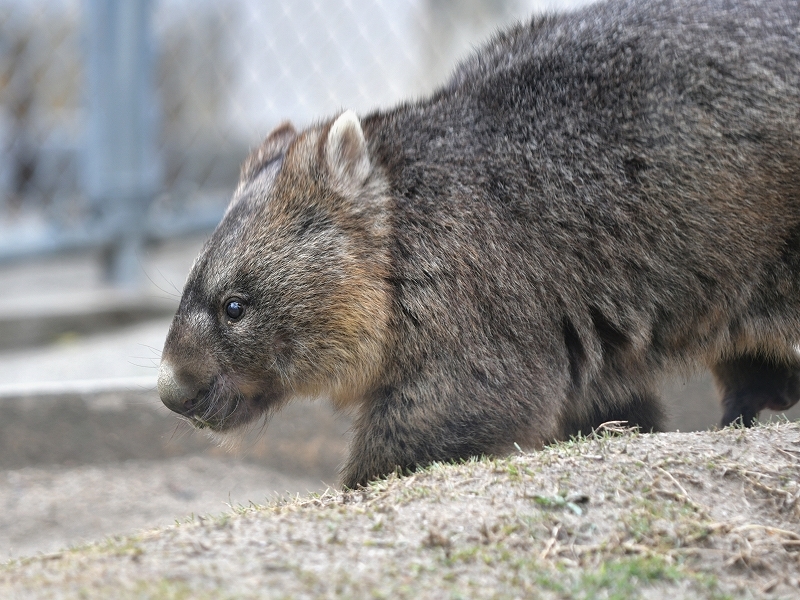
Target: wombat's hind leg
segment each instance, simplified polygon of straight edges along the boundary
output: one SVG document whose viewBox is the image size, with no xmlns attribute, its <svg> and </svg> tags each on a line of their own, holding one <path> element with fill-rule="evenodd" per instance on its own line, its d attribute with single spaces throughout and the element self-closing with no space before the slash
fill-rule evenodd
<svg viewBox="0 0 800 600">
<path fill-rule="evenodd" d="M 649 391 L 635 392 L 623 403 L 610 400 L 610 396 L 605 394 L 599 395 L 593 404 L 593 408 L 587 418 L 580 419 L 574 418 L 564 425 L 564 433 L 568 436 L 578 433 L 587 434 L 599 428 L 602 424 L 614 421 L 624 422 L 626 427 L 636 427 L 642 432 L 656 432 L 665 430 L 663 425 L 665 417 L 661 402 L 657 394 Z"/>
<path fill-rule="evenodd" d="M 635 395 L 624 410 L 612 410 L 602 416 L 603 422 L 614 421 L 627 421 L 627 427 L 638 427 L 641 432 L 658 432 L 664 430 L 664 421 L 665 417 L 660 398 L 655 393 L 644 392 Z"/>
<path fill-rule="evenodd" d="M 741 420 L 741 424 L 747 427 L 752 426 L 761 410 L 765 408 L 778 411 L 786 410 L 795 404 L 800 398 L 800 365 L 796 359 L 783 363 L 752 355 L 747 355 L 722 361 L 711 368 L 719 390 L 723 407 L 723 415 L 721 423 L 723 427 Z"/>
</svg>

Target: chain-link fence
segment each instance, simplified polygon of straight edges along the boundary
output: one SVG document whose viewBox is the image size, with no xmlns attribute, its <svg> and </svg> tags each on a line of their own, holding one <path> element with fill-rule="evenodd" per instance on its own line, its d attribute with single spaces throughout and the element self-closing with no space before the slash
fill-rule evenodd
<svg viewBox="0 0 800 600">
<path fill-rule="evenodd" d="M 376 0 L 0 0 L 0 261 L 71 248 L 104 248 L 113 254 L 128 227 L 136 240 L 160 238 L 212 226 L 222 213 L 246 153 L 277 123 L 288 118 L 300 126 L 348 107 L 362 112 L 426 93 L 445 80 L 457 60 L 498 27 L 542 9 L 580 4 L 583 0 Z"/>
</svg>

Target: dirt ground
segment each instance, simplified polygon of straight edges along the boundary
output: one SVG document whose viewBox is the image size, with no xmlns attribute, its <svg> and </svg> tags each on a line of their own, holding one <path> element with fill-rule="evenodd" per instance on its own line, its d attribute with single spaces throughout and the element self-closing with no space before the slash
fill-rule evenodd
<svg viewBox="0 0 800 600">
<path fill-rule="evenodd" d="M 202 434 L 177 420 L 160 402 L 153 392 L 0 398 L 0 560 L 51 551 L 117 534 L 124 534 L 185 519 L 189 515 L 219 514 L 234 505 L 265 502 L 276 495 L 317 493 L 336 483 L 337 470 L 345 452 L 349 420 L 336 415 L 323 403 L 300 403 L 289 407 L 273 420 L 267 434 L 256 430 L 241 439 L 235 449 L 222 448 Z"/>
<path fill-rule="evenodd" d="M 556 445 L 535 453 L 449 465 L 435 465 L 417 474 L 377 483 L 362 491 L 330 493 L 235 510 L 214 518 L 194 518 L 180 524 L 54 554 L 10 562 L 0 569 L 0 598 L 392 598 L 667 598 L 798 598 L 800 590 L 800 423 L 785 423 L 752 429 L 691 433 L 601 435 Z"/>
<path fill-rule="evenodd" d="M 85 543 L 97 538 L 171 524 L 190 515 L 220 514 L 232 506 L 247 505 L 251 502 L 266 502 L 282 494 L 304 494 L 321 489 L 321 482 L 310 477 L 291 476 L 250 462 L 207 456 L 191 456 L 162 460 L 133 460 L 120 463 L 84 465 L 66 469 L 59 466 L 30 467 L 0 472 L 0 544 L 6 551 L 7 557 L 52 552 L 70 545 Z"/>
</svg>

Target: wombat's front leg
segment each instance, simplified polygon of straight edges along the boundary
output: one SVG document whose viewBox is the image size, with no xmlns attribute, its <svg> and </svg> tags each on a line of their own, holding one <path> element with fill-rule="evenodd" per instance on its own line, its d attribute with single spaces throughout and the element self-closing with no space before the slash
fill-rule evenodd
<svg viewBox="0 0 800 600">
<path fill-rule="evenodd" d="M 396 390 L 383 392 L 367 406 L 357 420 L 348 460 L 342 472 L 343 486 L 354 488 L 396 471 L 407 472 L 435 461 L 448 461 L 483 455 L 508 452 L 513 449 L 515 441 L 527 446 L 531 440 L 515 439 L 527 425 L 526 410 L 520 406 L 477 401 L 473 398 L 441 399 L 445 396 L 426 390 Z"/>
<path fill-rule="evenodd" d="M 711 369 L 720 392 L 724 412 L 721 423 L 722 426 L 730 425 L 740 419 L 744 426 L 749 427 L 753 425 L 760 411 L 766 408 L 778 411 L 787 410 L 800 400 L 800 367 L 796 359 L 784 363 L 748 355 L 720 362 Z"/>
</svg>

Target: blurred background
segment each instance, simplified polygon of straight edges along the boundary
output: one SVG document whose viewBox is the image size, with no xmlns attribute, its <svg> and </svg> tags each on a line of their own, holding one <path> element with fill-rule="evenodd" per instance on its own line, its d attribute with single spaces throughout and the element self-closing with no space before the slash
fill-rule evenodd
<svg viewBox="0 0 800 600">
<path fill-rule="evenodd" d="M 428 93 L 445 80 L 457 61 L 497 29 L 538 11 L 571 8 L 584 1 L 495 0 L 0 0 L 0 509 L 0 558 L 56 550 L 66 545 L 171 522 L 191 514 L 220 513 L 229 505 L 263 502 L 276 493 L 318 491 L 333 483 L 346 449 L 349 420 L 321 403 L 296 404 L 276 417 L 266 432 L 251 432 L 229 451 L 187 429 L 161 405 L 154 390 L 160 350 L 190 264 L 225 209 L 244 157 L 276 125 L 289 118 L 298 128 L 348 107 L 363 112 Z M 676 381 L 666 390 L 674 428 L 690 430 L 713 426 L 721 415 L 709 380 Z"/>
<path fill-rule="evenodd" d="M 290 119 L 299 127 L 348 107 L 363 112 L 428 93 L 445 80 L 457 60 L 501 25 L 556 4 L 517 0 L 434 0 L 321 2 L 317 0 L 130 0 L 1 0 L 0 5 L 0 203 L 0 260 L 87 248 L 100 251 L 106 278 L 119 285 L 135 286 L 142 275 L 137 253 L 145 246 L 214 227 L 237 179 L 241 159 L 281 120 Z"/>
</svg>

